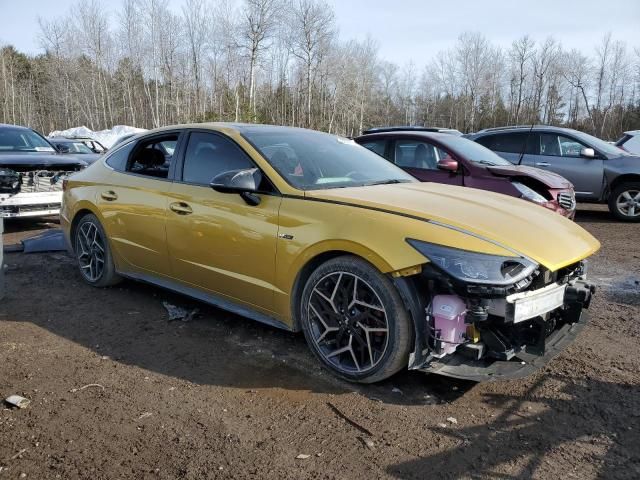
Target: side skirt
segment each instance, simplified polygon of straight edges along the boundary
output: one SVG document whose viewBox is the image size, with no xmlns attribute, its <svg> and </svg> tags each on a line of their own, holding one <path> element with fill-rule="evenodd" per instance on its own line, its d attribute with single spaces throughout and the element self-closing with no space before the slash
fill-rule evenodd
<svg viewBox="0 0 640 480">
<path fill-rule="evenodd" d="M 144 274 L 123 272 L 116 272 L 123 277 L 153 285 L 196 299 L 200 301 L 222 309 L 283 330 L 294 331 L 290 326 L 274 318 L 241 305 L 217 295 L 206 293 L 198 289 L 186 286 L 173 281 Z"/>
</svg>

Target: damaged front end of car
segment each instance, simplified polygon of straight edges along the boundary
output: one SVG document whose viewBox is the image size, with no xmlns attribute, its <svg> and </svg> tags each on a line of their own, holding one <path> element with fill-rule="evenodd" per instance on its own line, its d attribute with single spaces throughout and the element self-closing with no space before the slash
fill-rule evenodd
<svg viewBox="0 0 640 480">
<path fill-rule="evenodd" d="M 7 218 L 32 217 L 59 214 L 62 199 L 63 178 L 87 166 L 83 163 L 69 164 L 65 163 L 58 165 L 53 164 L 45 165 L 0 165 L 0 217 Z"/>
<path fill-rule="evenodd" d="M 405 278 L 395 279 L 400 291 L 410 307 L 415 323 L 415 348 L 410 359 L 409 368 L 472 381 L 485 381 L 523 377 L 542 367 L 573 340 L 586 324 L 586 311 L 596 288 L 586 281 L 586 262 L 581 261 L 552 272 L 533 260 L 514 252 L 514 256 L 498 256 L 463 250 L 407 238 L 408 243 L 430 260 L 410 282 Z"/>
</svg>

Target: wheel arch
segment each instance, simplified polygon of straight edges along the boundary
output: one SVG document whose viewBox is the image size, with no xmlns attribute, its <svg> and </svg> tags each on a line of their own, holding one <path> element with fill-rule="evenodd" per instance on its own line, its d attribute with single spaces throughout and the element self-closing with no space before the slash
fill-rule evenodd
<svg viewBox="0 0 640 480">
<path fill-rule="evenodd" d="M 315 269 L 327 261 L 337 257 L 348 255 L 358 258 L 370 264 L 383 275 L 391 273 L 394 269 L 384 259 L 367 248 L 360 245 L 361 249 L 350 248 L 350 244 L 341 245 L 342 248 L 334 248 L 318 251 L 305 259 L 305 261 L 298 270 L 291 289 L 290 302 L 289 308 L 292 321 L 292 327 L 295 332 L 301 330 L 300 319 L 300 310 L 302 294 L 307 280 Z M 413 279 L 409 276 L 402 279 L 392 279 L 392 281 L 400 293 L 400 295 L 406 307 L 412 314 L 410 316 L 413 322 L 414 313 L 413 305 L 407 297 L 407 286 L 413 284 Z"/>
<path fill-rule="evenodd" d="M 609 190 L 607 194 L 607 198 L 618 186 L 625 183 L 634 182 L 640 183 L 640 174 L 635 174 L 624 174 L 620 175 L 613 180 L 609 186 Z"/>
<path fill-rule="evenodd" d="M 82 218 L 88 214 L 92 214 L 96 216 L 102 224 L 103 219 L 98 210 L 95 206 L 89 202 L 79 202 L 76 206 L 72 217 L 69 226 L 69 231 L 68 235 L 69 239 L 69 243 L 72 250 L 74 250 L 74 240 L 75 230 L 77 227 L 78 223 Z"/>
</svg>

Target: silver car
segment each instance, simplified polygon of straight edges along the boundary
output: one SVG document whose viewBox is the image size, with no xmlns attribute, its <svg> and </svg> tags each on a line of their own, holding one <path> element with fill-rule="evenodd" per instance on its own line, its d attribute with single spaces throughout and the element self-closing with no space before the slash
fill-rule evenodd
<svg viewBox="0 0 640 480">
<path fill-rule="evenodd" d="M 523 126 L 492 128 L 465 136 L 492 150 L 512 163 L 532 166 L 552 171 L 561 175 L 573 183 L 577 200 L 589 203 L 607 203 L 613 216 L 624 221 L 640 222 L 640 156 L 636 156 L 600 139 L 582 132 L 570 129 L 540 125 L 534 126 Z"/>
</svg>

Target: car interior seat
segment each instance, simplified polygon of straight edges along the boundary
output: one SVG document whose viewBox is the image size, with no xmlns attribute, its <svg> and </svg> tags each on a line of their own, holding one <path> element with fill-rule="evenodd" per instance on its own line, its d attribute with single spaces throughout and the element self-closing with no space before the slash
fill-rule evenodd
<svg viewBox="0 0 640 480">
<path fill-rule="evenodd" d="M 428 169 L 437 169 L 437 163 L 434 152 L 434 148 L 429 148 L 424 144 L 419 144 L 416 148 L 414 154 L 414 160 L 415 168 Z"/>
</svg>

